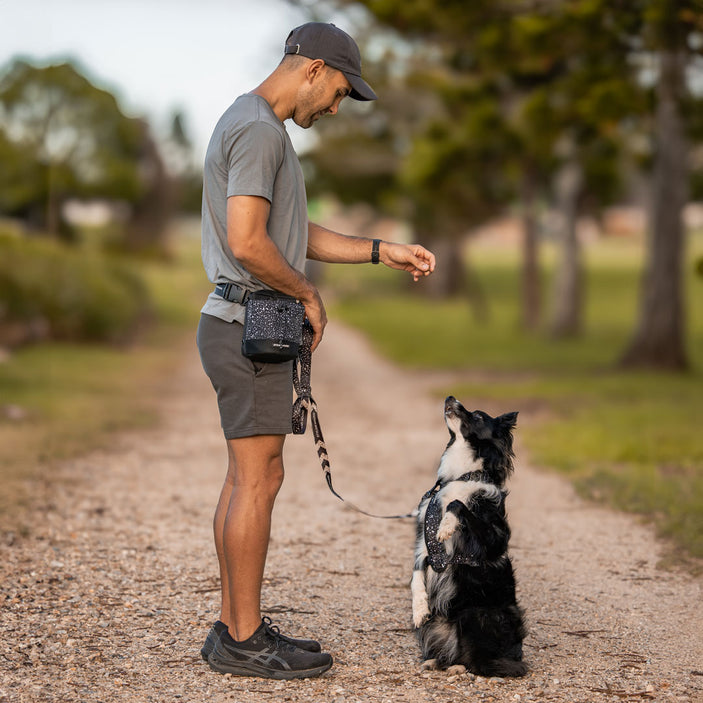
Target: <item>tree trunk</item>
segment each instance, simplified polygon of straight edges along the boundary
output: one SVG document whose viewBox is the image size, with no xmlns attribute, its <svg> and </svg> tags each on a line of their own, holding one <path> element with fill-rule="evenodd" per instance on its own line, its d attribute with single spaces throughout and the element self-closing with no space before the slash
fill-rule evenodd
<svg viewBox="0 0 703 703">
<path fill-rule="evenodd" d="M 538 230 L 536 214 L 535 179 L 532 169 L 526 169 L 523 179 L 522 190 L 523 246 L 522 277 L 522 327 L 529 331 L 535 331 L 539 326 L 541 314 L 541 292 L 538 253 Z"/>
<path fill-rule="evenodd" d="M 468 297 L 475 319 L 481 322 L 486 322 L 489 317 L 489 305 L 479 280 L 464 260 L 462 249 L 463 241 L 458 238 L 431 239 L 423 240 L 420 236 L 419 241 L 436 255 L 436 268 L 434 273 L 422 281 L 422 289 L 431 297 L 437 299 L 445 299 L 453 296 L 464 295 Z"/>
<path fill-rule="evenodd" d="M 423 287 L 432 298 L 442 299 L 457 295 L 465 290 L 465 280 L 464 263 L 462 259 L 461 244 L 459 240 L 451 238 L 439 239 L 428 239 L 425 246 L 435 254 L 437 264 L 435 272 L 423 281 Z"/>
<path fill-rule="evenodd" d="M 53 172 L 53 168 L 50 162 L 46 169 L 46 179 L 47 183 L 46 188 L 47 197 L 46 198 L 44 223 L 45 221 L 45 231 L 51 237 L 58 237 L 60 229 L 61 205 L 57 190 L 54 183 Z"/>
<path fill-rule="evenodd" d="M 165 253 L 165 238 L 169 221 L 173 211 L 173 191 L 172 184 L 155 142 L 149 132 L 148 125 L 143 122 L 142 151 L 139 164 L 146 184 L 145 194 L 133 206 L 133 211 L 124 235 L 124 244 L 127 250 L 159 254 Z"/>
<path fill-rule="evenodd" d="M 580 167 L 575 161 L 571 161 L 564 168 L 560 174 L 557 185 L 559 208 L 562 220 L 560 260 L 557 261 L 553 292 L 553 316 L 551 324 L 551 335 L 557 338 L 576 337 L 582 332 L 583 302 L 583 274 L 580 247 L 577 234 L 577 223 L 583 184 L 583 175 Z"/>
<path fill-rule="evenodd" d="M 685 326 L 683 282 L 684 226 L 682 220 L 682 211 L 687 199 L 688 171 L 686 138 L 680 110 L 681 101 L 685 88 L 686 54 L 682 51 L 663 51 L 660 55 L 660 71 L 657 93 L 658 99 L 655 118 L 655 155 L 650 216 L 648 227 L 647 261 L 641 289 L 639 319 L 632 338 L 620 361 L 620 366 L 681 370 L 689 367 L 685 349 Z"/>
</svg>

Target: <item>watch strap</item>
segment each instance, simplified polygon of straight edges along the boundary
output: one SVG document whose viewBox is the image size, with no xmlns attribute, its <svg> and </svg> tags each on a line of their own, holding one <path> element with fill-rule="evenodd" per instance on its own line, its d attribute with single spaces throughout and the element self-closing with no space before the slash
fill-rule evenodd
<svg viewBox="0 0 703 703">
<path fill-rule="evenodd" d="M 371 263 L 374 264 L 379 264 L 380 260 L 380 245 L 381 239 L 374 239 L 372 248 Z"/>
</svg>

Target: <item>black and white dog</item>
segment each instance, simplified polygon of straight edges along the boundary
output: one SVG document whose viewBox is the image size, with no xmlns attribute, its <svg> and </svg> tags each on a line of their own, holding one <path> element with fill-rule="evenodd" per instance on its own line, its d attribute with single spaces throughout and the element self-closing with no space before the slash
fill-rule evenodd
<svg viewBox="0 0 703 703">
<path fill-rule="evenodd" d="M 528 669 L 522 660 L 522 643 L 525 633 L 522 611 L 516 601 L 514 572 L 507 551 L 510 532 L 506 517 L 504 484 L 513 469 L 512 431 L 516 423 L 517 411 L 494 418 L 481 411 L 468 412 L 453 396 L 445 400 L 444 416 L 451 437 L 439 464 L 437 484 L 423 498 L 419 506 L 414 570 L 411 584 L 413 617 L 426 669 L 450 669 L 456 673 L 466 669 L 482 676 L 524 676 Z"/>
</svg>

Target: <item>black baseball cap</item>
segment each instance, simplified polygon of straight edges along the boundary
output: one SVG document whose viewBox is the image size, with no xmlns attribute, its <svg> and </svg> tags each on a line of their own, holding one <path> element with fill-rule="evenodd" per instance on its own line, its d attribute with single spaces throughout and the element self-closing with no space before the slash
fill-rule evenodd
<svg viewBox="0 0 703 703">
<path fill-rule="evenodd" d="M 284 54 L 297 54 L 312 59 L 322 59 L 327 65 L 342 72 L 349 82 L 352 88 L 349 96 L 355 100 L 364 101 L 376 100 L 377 96 L 368 84 L 361 78 L 361 60 L 359 48 L 351 36 L 331 23 L 310 22 L 293 29 L 288 36 L 284 50 Z"/>
</svg>

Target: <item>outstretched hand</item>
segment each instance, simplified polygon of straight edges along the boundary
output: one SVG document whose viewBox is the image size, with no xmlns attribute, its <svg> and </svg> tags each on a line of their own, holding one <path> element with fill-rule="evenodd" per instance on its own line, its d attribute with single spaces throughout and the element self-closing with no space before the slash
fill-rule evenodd
<svg viewBox="0 0 703 703">
<path fill-rule="evenodd" d="M 382 242 L 379 251 L 381 262 L 393 269 L 409 271 L 416 282 L 424 276 L 430 275 L 435 269 L 435 258 L 434 254 L 420 245 L 409 245 L 390 242 Z"/>
</svg>

